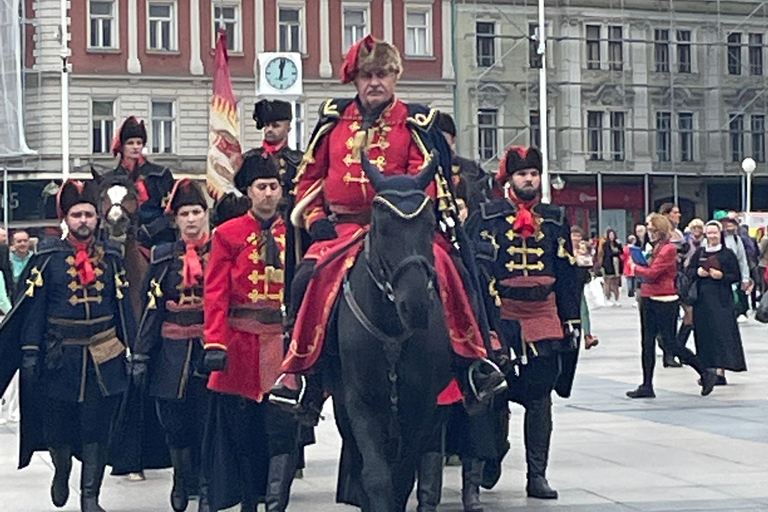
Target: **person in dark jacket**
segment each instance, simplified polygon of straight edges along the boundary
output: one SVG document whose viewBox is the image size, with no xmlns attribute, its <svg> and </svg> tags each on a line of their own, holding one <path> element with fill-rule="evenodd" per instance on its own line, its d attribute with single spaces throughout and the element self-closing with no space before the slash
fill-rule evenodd
<svg viewBox="0 0 768 512">
<path fill-rule="evenodd" d="M 608 229 L 604 237 L 599 242 L 597 258 L 595 262 L 596 272 L 603 276 L 604 282 L 604 293 L 607 301 L 613 306 L 619 306 L 621 279 L 623 271 L 623 249 L 622 245 L 617 238 L 616 232 L 612 229 Z"/>
<path fill-rule="evenodd" d="M 452 173 L 454 177 L 454 183 L 458 184 L 459 177 L 465 181 L 467 189 L 466 205 L 470 214 L 476 212 L 480 204 L 491 200 L 492 180 L 491 175 L 483 170 L 481 166 L 475 161 L 459 156 L 455 151 L 457 131 L 453 118 L 448 114 L 439 111 L 436 122 L 446 139 L 452 151 Z"/>
<path fill-rule="evenodd" d="M 206 198 L 200 186 L 188 178 L 177 182 L 167 207 L 168 212 L 173 214 L 180 236 L 177 242 L 155 246 L 152 251 L 150 267 L 144 283 L 144 303 L 138 338 L 132 353 L 132 376 L 137 389 L 148 388 L 148 395 L 156 400 L 156 408 L 170 452 L 174 472 L 171 502 L 174 512 L 183 512 L 187 507 L 190 494 L 198 495 L 199 464 L 204 422 L 208 404 L 207 377 L 201 370 L 203 347 L 203 277 L 210 250 Z M 207 504 L 204 488 L 200 490 L 200 510 L 206 510 Z"/>
<path fill-rule="evenodd" d="M 717 385 L 727 385 L 723 370 L 738 372 L 747 371 L 741 338 L 735 314 L 732 286 L 740 283 L 741 277 L 737 258 L 722 242 L 722 224 L 717 221 L 710 221 L 705 226 L 706 246 L 699 248 L 691 258 L 687 273 L 697 288 L 697 299 L 693 306 L 694 339 L 698 358 L 705 367 L 718 369 Z"/>
<path fill-rule="evenodd" d="M 680 301 L 676 291 L 677 261 L 677 248 L 671 240 L 674 230 L 669 220 L 662 214 L 652 214 L 649 218 L 647 227 L 651 240 L 654 245 L 649 266 L 637 265 L 635 273 L 642 280 L 640 305 L 643 382 L 637 389 L 627 392 L 628 398 L 654 398 L 653 377 L 656 356 L 655 351 L 656 336 L 660 335 L 666 350 L 671 355 L 679 358 L 683 364 L 690 366 L 701 376 L 702 396 L 711 394 L 716 381 L 716 372 L 704 367 L 694 353 L 679 344 L 676 337 L 676 329 Z"/>
<path fill-rule="evenodd" d="M 149 162 L 142 153 L 147 142 L 147 132 L 143 121 L 139 121 L 136 117 L 130 116 L 123 123 L 117 133 L 112 147 L 113 155 L 121 157 L 117 168 L 104 175 L 118 174 L 128 176 L 135 182 L 139 192 L 138 228 L 137 238 L 145 249 L 147 257 L 152 246 L 165 242 L 175 242 L 176 232 L 168 217 L 164 215 L 164 210 L 175 181 L 169 168 Z"/>
</svg>

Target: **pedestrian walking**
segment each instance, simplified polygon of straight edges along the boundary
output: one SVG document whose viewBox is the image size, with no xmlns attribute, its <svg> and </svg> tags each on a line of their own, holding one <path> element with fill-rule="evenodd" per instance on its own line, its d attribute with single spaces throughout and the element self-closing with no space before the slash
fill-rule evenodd
<svg viewBox="0 0 768 512">
<path fill-rule="evenodd" d="M 597 257 L 595 262 L 596 272 L 603 276 L 604 282 L 604 291 L 606 299 L 611 306 L 619 307 L 621 279 L 623 268 L 622 260 L 623 248 L 620 242 L 618 241 L 616 232 L 612 229 L 608 229 L 605 235 L 600 241 L 598 246 Z"/>
<path fill-rule="evenodd" d="M 741 277 L 737 257 L 722 244 L 722 224 L 717 221 L 711 221 L 706 224 L 706 247 L 699 248 L 691 259 L 687 272 L 697 288 L 697 299 L 693 305 L 694 336 L 697 356 L 704 367 L 717 369 L 718 376 L 716 385 L 727 385 L 724 370 L 739 372 L 747 370 L 741 338 L 734 309 L 733 287 L 740 285 Z"/>
<path fill-rule="evenodd" d="M 752 281 L 746 249 L 742 240 L 738 233 L 739 226 L 738 221 L 735 216 L 725 211 L 717 211 L 714 216 L 714 220 L 719 220 L 723 227 L 723 242 L 726 248 L 730 249 L 735 255 L 739 264 L 741 280 L 740 285 L 736 288 L 735 293 L 737 298 L 735 308 L 737 321 L 742 322 L 747 320 L 747 313 L 749 309 L 748 296 L 754 283 Z"/>
<path fill-rule="evenodd" d="M 687 245 L 687 252 L 680 263 L 681 269 L 684 273 L 689 266 L 694 254 L 702 247 L 706 245 L 706 239 L 704 233 L 704 224 L 701 219 L 695 218 L 688 225 L 684 238 Z M 685 347 L 694 328 L 693 321 L 693 311 L 692 306 L 681 302 L 681 307 L 683 311 L 682 320 L 677 333 L 678 345 Z"/>
<path fill-rule="evenodd" d="M 637 389 L 627 392 L 629 398 L 654 398 L 653 377 L 656 359 L 655 346 L 658 334 L 662 338 L 664 346 L 669 354 L 679 358 L 684 364 L 692 367 L 701 377 L 702 395 L 706 396 L 711 393 L 716 381 L 716 375 L 714 371 L 706 369 L 691 351 L 677 343 L 676 334 L 676 327 L 680 303 L 676 288 L 677 266 L 677 248 L 671 241 L 673 231 L 672 226 L 667 218 L 659 214 L 651 214 L 647 226 L 649 235 L 654 246 L 648 266 L 638 265 L 635 274 L 642 279 L 640 311 L 641 321 L 641 358 L 643 374 L 643 382 Z"/>
<path fill-rule="evenodd" d="M 628 298 L 635 298 L 636 285 L 635 265 L 630 256 L 630 247 L 634 246 L 636 242 L 636 238 L 635 235 L 629 235 L 627 239 L 627 243 L 623 248 L 622 256 L 623 272 L 627 288 Z"/>
<path fill-rule="evenodd" d="M 588 241 L 584 240 L 584 232 L 579 226 L 573 225 L 570 230 L 572 246 L 575 254 L 576 262 L 582 286 L 588 284 L 593 279 L 592 270 L 594 264 L 592 255 L 591 246 Z M 598 345 L 599 341 L 597 337 L 592 334 L 590 313 L 586 297 L 582 290 L 580 312 L 581 323 L 584 339 L 584 345 L 586 350 Z"/>
</svg>

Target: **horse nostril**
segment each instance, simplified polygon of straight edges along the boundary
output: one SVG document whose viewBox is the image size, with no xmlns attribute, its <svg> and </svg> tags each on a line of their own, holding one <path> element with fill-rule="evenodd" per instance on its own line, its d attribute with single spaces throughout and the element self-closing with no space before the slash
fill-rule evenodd
<svg viewBox="0 0 768 512">
<path fill-rule="evenodd" d="M 117 207 L 112 206 L 114 207 L 111 207 L 108 213 L 108 219 L 113 222 L 116 222 L 121 218 L 122 214 L 121 210 Z"/>
</svg>

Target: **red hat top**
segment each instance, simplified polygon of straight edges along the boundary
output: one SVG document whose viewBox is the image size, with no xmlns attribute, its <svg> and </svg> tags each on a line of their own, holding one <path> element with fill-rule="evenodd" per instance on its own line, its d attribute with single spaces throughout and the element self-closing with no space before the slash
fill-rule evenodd
<svg viewBox="0 0 768 512">
<path fill-rule="evenodd" d="M 341 69 L 341 83 L 346 84 L 354 81 L 360 71 L 366 71 L 373 72 L 384 69 L 401 75 L 402 67 L 400 53 L 395 46 L 385 41 L 376 39 L 370 34 L 350 47 Z"/>
<path fill-rule="evenodd" d="M 531 168 L 542 171 L 542 159 L 540 151 L 536 148 L 520 146 L 510 146 L 507 150 L 500 163 L 495 179 L 502 184 L 508 180 L 516 171 Z"/>
</svg>

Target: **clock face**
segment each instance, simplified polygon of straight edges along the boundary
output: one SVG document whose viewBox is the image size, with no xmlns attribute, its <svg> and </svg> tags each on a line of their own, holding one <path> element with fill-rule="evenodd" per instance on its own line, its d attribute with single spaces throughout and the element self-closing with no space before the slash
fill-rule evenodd
<svg viewBox="0 0 768 512">
<path fill-rule="evenodd" d="M 294 61 L 285 57 L 278 57 L 271 60 L 266 64 L 265 71 L 265 77 L 268 84 L 275 89 L 280 90 L 286 90 L 293 86 L 298 79 L 298 69 Z"/>
</svg>

